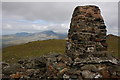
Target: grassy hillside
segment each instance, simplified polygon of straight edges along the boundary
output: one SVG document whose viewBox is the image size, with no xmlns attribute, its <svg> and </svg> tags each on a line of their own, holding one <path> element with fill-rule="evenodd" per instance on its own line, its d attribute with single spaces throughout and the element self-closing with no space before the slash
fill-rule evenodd
<svg viewBox="0 0 120 80">
<path fill-rule="evenodd" d="M 57 53 L 64 53 L 65 49 L 65 42 L 67 41 L 63 40 L 53 40 L 55 39 L 51 40 L 37 41 L 35 41 L 24 44 L 13 46 L 5 48 L 3 48 L 3 53 L 2 57 L 3 61 L 9 62 L 12 63 L 10 62 L 15 62 L 16 60 L 25 58 L 30 57 L 34 57 L 39 56 L 44 54 Z"/>
<path fill-rule="evenodd" d="M 5 48 L 3 48 L 3 57 L 2 55 L 3 61 L 5 61 L 11 63 L 11 62 L 15 62 L 17 60 L 29 57 L 34 57 L 46 54 L 55 53 L 64 53 L 65 51 L 65 45 L 66 41 L 64 40 L 56 40 L 54 39 L 52 40 L 36 41 L 31 42 L 24 44 L 13 46 Z M 110 34 L 107 38 L 107 42 L 109 46 L 108 47 L 108 51 L 114 55 L 115 56 L 120 58 L 120 54 L 118 50 L 118 44 L 119 46 L 118 41 L 119 38 L 120 40 L 120 37 L 115 36 L 111 35 Z M 120 51 L 120 48 L 119 49 Z"/>
<path fill-rule="evenodd" d="M 112 35 L 108 35 L 107 40 L 108 46 L 108 50 L 110 53 L 116 57 L 120 58 L 120 46 L 119 48 L 120 42 L 119 43 L 120 37 Z"/>
</svg>

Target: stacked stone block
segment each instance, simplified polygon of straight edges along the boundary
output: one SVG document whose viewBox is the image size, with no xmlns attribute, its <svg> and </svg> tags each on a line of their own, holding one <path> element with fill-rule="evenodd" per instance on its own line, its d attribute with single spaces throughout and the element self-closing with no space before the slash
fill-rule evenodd
<svg viewBox="0 0 120 80">
<path fill-rule="evenodd" d="M 80 6 L 76 7 L 72 16 L 71 22 L 70 24 L 70 28 L 68 34 L 67 48 L 66 53 L 67 51 L 68 56 L 70 56 L 74 57 L 82 54 L 85 55 L 88 53 L 93 53 L 101 51 L 105 51 L 107 50 L 106 35 L 106 27 L 103 19 L 101 15 L 100 10 L 97 6 L 91 6 L 87 5 L 89 6 Z"/>
</svg>

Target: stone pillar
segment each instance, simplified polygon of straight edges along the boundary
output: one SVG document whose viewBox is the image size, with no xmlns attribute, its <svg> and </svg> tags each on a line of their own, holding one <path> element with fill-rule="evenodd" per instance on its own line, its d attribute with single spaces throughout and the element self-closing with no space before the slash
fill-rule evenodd
<svg viewBox="0 0 120 80">
<path fill-rule="evenodd" d="M 74 57 L 82 55 L 81 57 L 87 54 L 88 53 L 93 53 L 101 51 L 105 51 L 107 50 L 106 35 L 106 27 L 103 19 L 101 15 L 101 13 L 99 7 L 95 6 L 87 5 L 89 6 L 80 6 L 76 7 L 73 13 L 70 25 L 70 28 L 68 34 L 68 39 L 66 49 L 67 47 L 66 52 L 68 56 Z"/>
</svg>

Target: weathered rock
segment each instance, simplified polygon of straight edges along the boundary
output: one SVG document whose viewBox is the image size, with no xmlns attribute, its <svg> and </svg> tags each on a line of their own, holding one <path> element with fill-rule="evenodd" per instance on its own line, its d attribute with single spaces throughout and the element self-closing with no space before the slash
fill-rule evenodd
<svg viewBox="0 0 120 80">
<path fill-rule="evenodd" d="M 2 69 L 3 67 L 3 69 L 9 66 L 9 64 L 4 62 L 3 61 L 0 65 Z"/>
<path fill-rule="evenodd" d="M 15 73 L 21 71 L 21 65 L 20 65 L 16 63 L 14 64 L 13 64 L 8 67 L 3 69 L 3 73 L 6 75 L 14 74 Z"/>
<path fill-rule="evenodd" d="M 94 65 L 89 64 L 87 65 L 86 65 L 82 67 L 81 66 L 81 70 L 87 70 L 91 71 L 96 72 L 98 71 L 97 67 Z"/>
<path fill-rule="evenodd" d="M 91 72 L 88 70 L 84 70 L 81 72 L 83 77 L 86 78 L 94 78 L 96 74 L 92 72 Z"/>
<path fill-rule="evenodd" d="M 34 76 L 34 73 L 35 69 L 29 69 L 25 72 L 26 74 L 26 75 L 30 77 Z"/>
<path fill-rule="evenodd" d="M 102 75 L 100 74 L 96 74 L 94 78 L 102 78 Z"/>
<path fill-rule="evenodd" d="M 46 67 L 46 63 L 42 61 L 38 60 L 35 60 L 35 66 L 33 67 L 38 68 L 45 68 Z"/>
<path fill-rule="evenodd" d="M 18 63 L 20 64 L 22 64 L 26 61 L 22 60 L 19 60 Z"/>
<path fill-rule="evenodd" d="M 120 78 L 120 71 L 117 71 L 116 75 L 117 73 L 117 77 L 118 75 Z"/>
<path fill-rule="evenodd" d="M 19 72 L 16 72 L 16 74 L 11 74 L 10 77 L 13 78 L 18 79 L 16 78 L 20 79 L 18 78 L 23 78 L 23 74 Z"/>
<path fill-rule="evenodd" d="M 110 74 L 108 70 L 106 69 L 102 69 L 100 72 L 100 73 L 102 76 L 102 78 L 110 78 Z"/>
<path fill-rule="evenodd" d="M 68 75 L 64 74 L 63 77 L 65 79 L 69 79 L 71 77 Z"/>
<path fill-rule="evenodd" d="M 69 78 L 74 79 L 78 79 L 78 75 L 74 74 L 73 74 L 69 76 L 71 77 Z"/>
</svg>

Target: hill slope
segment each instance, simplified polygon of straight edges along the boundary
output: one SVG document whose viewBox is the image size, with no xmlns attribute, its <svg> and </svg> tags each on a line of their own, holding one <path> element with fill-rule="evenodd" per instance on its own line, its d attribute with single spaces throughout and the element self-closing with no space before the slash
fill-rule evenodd
<svg viewBox="0 0 120 80">
<path fill-rule="evenodd" d="M 65 51 L 65 46 L 66 42 L 67 41 L 63 40 L 52 39 L 52 40 L 36 41 L 31 42 L 24 44 L 14 46 L 3 48 L 3 61 L 9 62 L 12 63 L 10 62 L 15 62 L 16 60 L 25 58 L 30 57 L 34 57 L 46 54 L 55 53 L 64 53 Z M 120 39 L 120 37 L 115 36 L 111 35 L 108 35 L 107 40 L 108 45 L 109 45 L 108 47 L 108 51 L 111 53 L 115 56 L 120 58 L 120 55 L 118 54 L 120 54 L 118 50 L 120 50 L 120 48 L 118 46 L 118 39 Z"/>
<path fill-rule="evenodd" d="M 64 53 L 65 49 L 65 42 L 67 41 L 63 40 L 53 40 L 55 39 L 51 40 L 37 41 L 35 41 L 24 44 L 14 46 L 3 48 L 3 58 L 2 56 L 3 60 L 3 61 L 10 62 L 15 62 L 16 60 L 25 58 L 30 57 L 36 57 L 42 55 L 53 53 Z"/>
<path fill-rule="evenodd" d="M 108 50 L 110 53 L 116 57 L 119 57 L 120 59 L 120 46 L 119 48 L 120 42 L 119 43 L 120 37 L 116 36 L 110 34 L 110 35 L 107 36 Z"/>
</svg>

